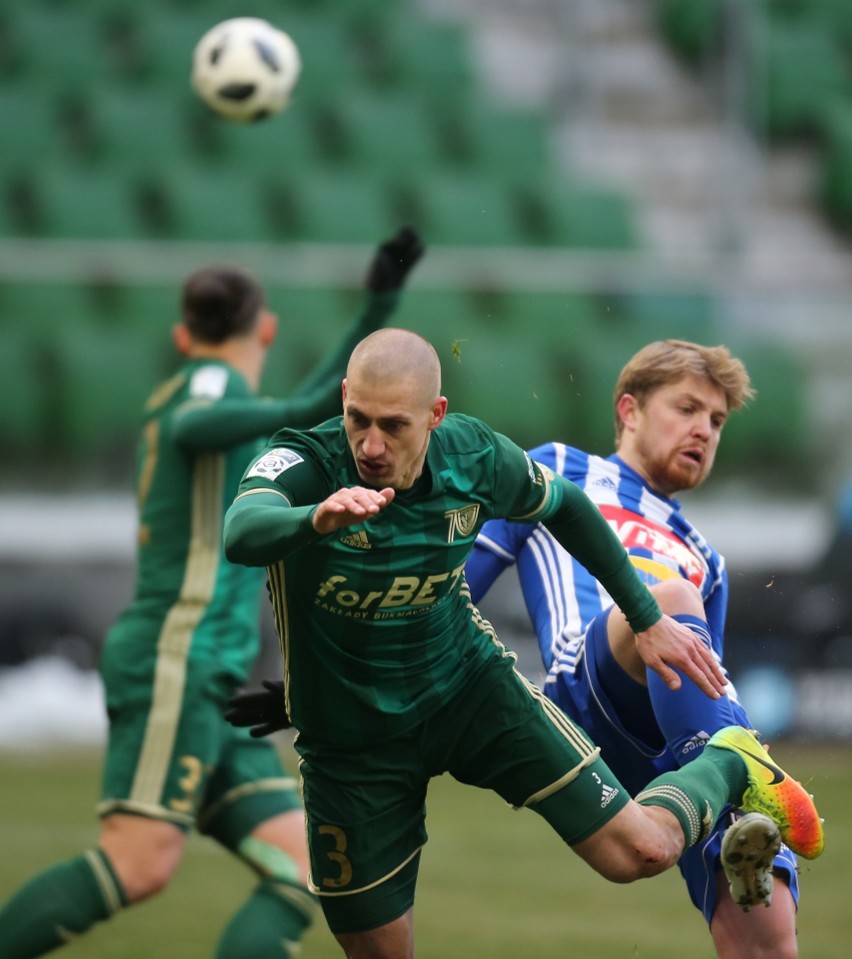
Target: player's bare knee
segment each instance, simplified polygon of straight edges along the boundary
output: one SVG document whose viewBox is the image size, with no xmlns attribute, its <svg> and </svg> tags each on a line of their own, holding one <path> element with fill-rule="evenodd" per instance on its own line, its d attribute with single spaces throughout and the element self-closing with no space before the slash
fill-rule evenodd
<svg viewBox="0 0 852 959">
<path fill-rule="evenodd" d="M 703 617 L 704 613 L 703 601 L 700 593 L 696 586 L 688 580 L 680 577 L 661 581 L 653 586 L 651 590 L 662 611 L 668 615 L 688 614 Z"/>
</svg>

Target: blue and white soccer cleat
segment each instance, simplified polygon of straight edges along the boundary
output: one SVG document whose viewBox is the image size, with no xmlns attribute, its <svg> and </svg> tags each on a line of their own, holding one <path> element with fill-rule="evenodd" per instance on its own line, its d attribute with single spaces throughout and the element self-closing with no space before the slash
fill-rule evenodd
<svg viewBox="0 0 852 959">
<path fill-rule="evenodd" d="M 768 907 L 771 902 L 773 887 L 773 862 L 781 847 L 781 836 L 778 826 L 767 816 L 761 813 L 747 813 L 732 823 L 723 836 L 720 857 L 733 900 L 746 912 L 753 906 L 760 904 Z"/>
</svg>

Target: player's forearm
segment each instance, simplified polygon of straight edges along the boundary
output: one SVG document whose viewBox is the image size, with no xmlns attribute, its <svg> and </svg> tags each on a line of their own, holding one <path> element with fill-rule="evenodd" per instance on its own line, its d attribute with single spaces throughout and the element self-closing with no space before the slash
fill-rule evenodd
<svg viewBox="0 0 852 959">
<path fill-rule="evenodd" d="M 596 506 L 582 490 L 574 484 L 565 481 L 562 502 L 558 511 L 544 523 L 558 541 L 601 583 L 625 615 L 634 632 L 642 632 L 660 619 L 662 614 L 655 599 L 638 577 L 625 549 Z"/>
<path fill-rule="evenodd" d="M 335 347 L 298 386 L 292 395 L 292 399 L 303 399 L 319 391 L 317 403 L 329 403 L 329 395 L 335 406 L 329 413 L 314 420 L 318 422 L 339 413 L 341 404 L 340 383 L 345 374 L 349 358 L 356 345 L 369 334 L 382 327 L 395 310 L 400 297 L 399 289 L 385 292 L 368 294 L 363 307 L 356 321 Z M 333 391 L 330 395 L 329 388 Z"/>
<path fill-rule="evenodd" d="M 269 436 L 286 424 L 289 401 L 248 397 L 237 399 L 227 399 L 209 402 L 189 402 L 179 409 L 175 415 L 173 429 L 175 442 L 189 450 L 223 450 L 256 438 Z"/>
<path fill-rule="evenodd" d="M 224 548 L 227 559 L 231 562 L 246 566 L 269 566 L 284 558 L 304 544 L 316 540 L 319 536 L 311 522 L 315 506 L 292 507 L 281 497 L 273 493 L 258 492 L 253 494 L 244 494 L 233 503 L 226 513 L 224 523 Z"/>
</svg>

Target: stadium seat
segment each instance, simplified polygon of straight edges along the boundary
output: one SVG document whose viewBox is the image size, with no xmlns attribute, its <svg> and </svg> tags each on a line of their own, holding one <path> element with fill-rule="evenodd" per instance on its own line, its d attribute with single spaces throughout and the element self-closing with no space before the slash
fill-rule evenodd
<svg viewBox="0 0 852 959">
<path fill-rule="evenodd" d="M 243 125 L 228 124 L 214 121 L 209 130 L 211 148 L 203 162 L 239 170 L 255 171 L 259 174 L 294 173 L 312 168 L 323 161 L 322 149 L 315 132 L 315 115 L 308 107 L 304 109 L 292 109 L 286 115 L 271 122 Z"/>
<path fill-rule="evenodd" d="M 389 172 L 438 169 L 447 162 L 446 149 L 431 109 L 409 93 L 402 95 L 390 93 L 381 94 L 361 92 L 345 98 L 340 107 L 340 115 L 348 147 L 347 161 L 362 169 Z"/>
<path fill-rule="evenodd" d="M 40 214 L 40 232 L 47 236 L 60 238 L 111 239 L 139 237 L 144 231 L 144 224 L 138 208 L 135 184 L 127 175 L 110 171 L 51 166 L 38 170 L 33 178 Z"/>
<path fill-rule="evenodd" d="M 437 104 L 450 103 L 469 92 L 476 83 L 467 31 L 458 23 L 411 17 L 400 18 L 389 25 L 386 38 L 391 62 L 389 66 L 390 77 L 393 83 L 405 89 L 427 92 Z"/>
<path fill-rule="evenodd" d="M 49 86 L 65 94 L 82 92 L 107 85 L 116 74 L 116 66 L 112 61 L 105 28 L 96 18 L 54 5 L 48 6 L 29 2 L 15 4 L 8 18 L 9 44 L 16 63 L 18 76 L 28 82 Z"/>
<path fill-rule="evenodd" d="M 512 175 L 524 178 L 533 178 L 540 172 L 550 171 L 555 159 L 550 146 L 548 117 L 541 111 L 501 108 L 480 97 L 459 99 L 442 110 L 457 146 L 458 156 L 479 171 L 499 175 Z"/>
<path fill-rule="evenodd" d="M 399 226 L 398 219 L 394 214 L 388 186 L 379 178 L 354 173 L 340 174 L 306 172 L 289 180 L 282 179 L 278 187 L 287 194 L 295 214 L 294 238 L 314 242 L 345 243 L 375 243 L 377 239 L 390 234 Z"/>
<path fill-rule="evenodd" d="M 163 236 L 184 240 L 218 242 L 267 242 L 271 237 L 271 227 L 267 217 L 260 184 L 251 172 L 199 170 L 189 166 L 182 168 L 171 168 L 154 175 L 153 179 L 163 194 L 166 217 L 163 227 Z"/>
<path fill-rule="evenodd" d="M 98 313 L 98 301 L 91 286 L 82 282 L 30 281 L 17 280 L 0 282 L 0 319 L 4 332 L 8 330 L 34 343 L 45 343 L 66 325 L 89 320 Z"/>
<path fill-rule="evenodd" d="M 777 469 L 807 458 L 809 449 L 807 386 L 806 374 L 799 359 L 792 352 L 762 342 L 738 343 L 728 341 L 732 351 L 743 360 L 749 372 L 757 396 L 746 408 L 731 417 L 725 427 L 724 439 L 719 449 L 718 462 L 723 469 L 734 464 L 739 469 L 748 468 L 771 475 Z"/>
<path fill-rule="evenodd" d="M 197 145 L 192 138 L 193 115 L 204 108 L 185 91 L 175 92 L 149 86 L 127 89 L 112 87 L 89 97 L 87 113 L 91 124 L 92 145 L 95 162 L 125 171 L 144 172 L 154 164 L 184 163 L 198 158 Z"/>
<path fill-rule="evenodd" d="M 48 445 L 46 438 L 47 423 L 46 418 L 47 397 L 45 391 L 46 380 L 41 363 L 39 346 L 20 331 L 14 331 L 3 323 L 3 336 L 0 340 L 0 402 L 5 413 L 0 419 L 0 449 L 11 456 L 35 451 Z"/>
<path fill-rule="evenodd" d="M 263 391 L 272 395 L 288 395 L 332 349 L 354 319 L 361 300 L 360 295 L 353 303 L 345 291 L 332 288 L 288 288 L 265 284 L 269 306 L 279 316 L 279 334 L 270 351 L 263 379 Z"/>
<path fill-rule="evenodd" d="M 691 62 L 698 62 L 707 56 L 721 39 L 725 12 L 723 4 L 704 0 L 663 0 L 657 6 L 657 18 L 664 36 L 675 51 L 682 57 Z"/>
<path fill-rule="evenodd" d="M 831 28 L 822 18 L 805 16 L 791 17 L 770 17 L 766 16 L 760 30 L 755 31 L 749 55 L 750 67 L 748 81 L 748 119 L 757 132 L 776 140 L 819 133 L 822 110 L 834 100 L 852 94 L 852 76 Z"/>
<path fill-rule="evenodd" d="M 844 102 L 835 104 L 832 109 L 826 112 L 824 123 L 825 150 L 823 156 L 820 186 L 822 201 L 827 214 L 834 223 L 842 229 L 848 231 L 852 230 L 852 97 Z"/>
<path fill-rule="evenodd" d="M 6 178 L 20 173 L 28 169 L 36 158 L 61 156 L 65 152 L 67 144 L 63 136 L 61 117 L 62 107 L 52 88 L 19 81 L 5 84 L 0 91 L 0 127 L 5 133 L 0 151 L 0 177 Z"/>
<path fill-rule="evenodd" d="M 144 403 L 155 385 L 175 364 L 164 364 L 161 352 L 131 330 L 111 327 L 107 324 L 79 324 L 63 331 L 55 338 L 53 358 L 59 401 L 58 441 L 66 452 L 75 458 L 101 452 L 106 456 L 130 453 L 135 446 Z"/>
<path fill-rule="evenodd" d="M 539 208 L 543 225 L 542 238 L 547 244 L 577 248 L 622 250 L 635 248 L 638 242 L 631 201 L 627 195 L 591 184 L 571 182 L 567 179 L 544 178 L 525 187 L 527 193 Z"/>
<path fill-rule="evenodd" d="M 498 179 L 475 174 L 432 174 L 415 181 L 411 180 L 417 204 L 421 211 L 423 230 L 429 241 L 437 244 L 460 245 L 523 245 L 527 239 L 522 232 L 518 212 L 511 187 Z"/>
<path fill-rule="evenodd" d="M 361 72 L 358 56 L 344 25 L 334 18 L 319 15 L 298 13 L 294 15 L 288 14 L 284 27 L 299 49 L 302 62 L 302 70 L 293 97 L 294 106 L 326 101 L 335 102 L 341 98 L 341 91 L 349 90 L 361 80 Z"/>
</svg>

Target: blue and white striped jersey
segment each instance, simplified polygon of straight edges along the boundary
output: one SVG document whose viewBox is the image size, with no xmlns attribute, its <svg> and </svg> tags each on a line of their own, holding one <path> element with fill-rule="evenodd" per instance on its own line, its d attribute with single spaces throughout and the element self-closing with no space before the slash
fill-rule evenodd
<svg viewBox="0 0 852 959">
<path fill-rule="evenodd" d="M 682 514 L 679 502 L 653 492 L 642 478 L 615 454 L 605 459 L 559 443 L 548 443 L 529 452 L 531 457 L 580 486 L 601 510 L 627 550 L 641 578 L 649 585 L 677 575 L 689 579 L 702 594 L 714 650 L 722 657 L 728 589 L 724 560 Z M 613 601 L 591 574 L 567 553 L 541 524 L 521 525 L 497 520 L 485 523 L 465 570 L 476 603 L 503 569 L 516 562 L 525 601 L 539 641 L 544 665 L 548 670 L 558 660 L 557 669 L 572 670 L 585 630 L 593 619 Z"/>
</svg>

